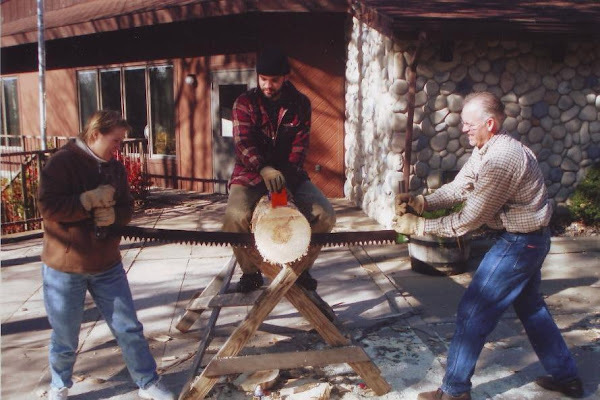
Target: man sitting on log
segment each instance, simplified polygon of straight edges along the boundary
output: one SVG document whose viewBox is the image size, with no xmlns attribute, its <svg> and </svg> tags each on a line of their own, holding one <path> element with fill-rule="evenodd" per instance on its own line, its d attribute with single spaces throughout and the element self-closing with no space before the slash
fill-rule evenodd
<svg viewBox="0 0 600 400">
<path fill-rule="evenodd" d="M 297 90 L 288 79 L 290 68 L 287 57 L 279 48 L 267 48 L 258 55 L 257 62 L 258 86 L 239 96 L 233 105 L 233 131 L 235 150 L 235 164 L 230 183 L 230 191 L 222 230 L 226 232 L 250 232 L 253 212 L 260 199 L 269 192 L 280 192 L 285 189 L 301 212 L 307 219 L 314 233 L 330 232 L 335 224 L 335 213 L 330 203 L 320 190 L 312 183 L 303 167 L 309 144 L 311 120 L 311 105 L 309 99 Z M 233 248 L 243 274 L 236 288 L 237 292 L 250 292 L 262 286 L 263 278 L 258 266 L 263 261 L 256 249 Z M 296 282 L 308 290 L 316 290 L 317 282 L 305 269 Z M 312 266 L 319 252 L 319 248 L 311 248 L 308 253 L 298 261 Z"/>
</svg>

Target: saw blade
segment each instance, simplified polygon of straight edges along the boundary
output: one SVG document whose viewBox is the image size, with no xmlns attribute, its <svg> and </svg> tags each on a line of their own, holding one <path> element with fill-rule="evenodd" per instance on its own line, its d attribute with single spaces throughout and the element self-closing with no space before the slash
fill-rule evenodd
<svg viewBox="0 0 600 400">
<path fill-rule="evenodd" d="M 215 231 L 195 231 L 151 228 L 132 226 L 123 226 L 121 227 L 113 227 L 110 232 L 114 235 L 119 235 L 124 238 L 136 240 L 143 240 L 154 241 L 164 243 L 172 243 L 189 244 L 213 246 L 225 246 L 248 247 L 254 246 L 254 236 L 250 233 L 239 233 Z"/>
<path fill-rule="evenodd" d="M 313 233 L 311 237 L 311 245 L 318 245 L 326 247 L 348 246 L 369 245 L 396 244 L 398 234 L 393 230 L 379 230 L 377 231 L 352 231 L 329 233 Z"/>
<path fill-rule="evenodd" d="M 154 241 L 164 243 L 174 243 L 213 246 L 251 247 L 255 245 L 254 235 L 250 233 L 239 233 L 215 231 L 194 231 L 150 228 L 134 226 L 111 227 L 111 234 L 120 236 L 127 239 Z M 393 230 L 380 230 L 378 231 L 354 231 L 327 233 L 312 233 L 310 245 L 328 247 L 394 244 L 399 243 L 398 234 Z"/>
</svg>

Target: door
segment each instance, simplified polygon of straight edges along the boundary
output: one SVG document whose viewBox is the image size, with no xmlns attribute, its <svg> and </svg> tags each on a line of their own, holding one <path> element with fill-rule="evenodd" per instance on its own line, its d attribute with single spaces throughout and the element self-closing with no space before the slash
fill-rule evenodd
<svg viewBox="0 0 600 400">
<path fill-rule="evenodd" d="M 227 193 L 227 185 L 224 181 L 229 181 L 233 169 L 235 157 L 233 139 L 233 131 L 232 110 L 234 102 L 239 95 L 256 86 L 256 73 L 254 69 L 242 69 L 238 70 L 232 70 L 216 71 L 211 73 L 211 112 L 213 143 L 213 177 L 217 182 L 214 189 L 215 193 Z"/>
</svg>

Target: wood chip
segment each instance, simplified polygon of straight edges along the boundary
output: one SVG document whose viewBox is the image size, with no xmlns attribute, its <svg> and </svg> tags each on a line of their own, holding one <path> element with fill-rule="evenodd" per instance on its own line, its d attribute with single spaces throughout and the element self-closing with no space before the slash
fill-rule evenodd
<svg viewBox="0 0 600 400">
<path fill-rule="evenodd" d="M 173 339 L 171 336 L 167 335 L 157 335 L 159 336 L 155 336 L 153 339 L 160 342 L 167 342 Z"/>
<path fill-rule="evenodd" d="M 258 371 L 249 375 L 247 374 L 242 374 L 235 382 L 240 388 L 246 392 L 254 392 L 256 386 L 260 385 L 263 390 L 268 389 L 273 386 L 279 376 L 279 372 L 278 368 L 273 370 Z"/>
</svg>

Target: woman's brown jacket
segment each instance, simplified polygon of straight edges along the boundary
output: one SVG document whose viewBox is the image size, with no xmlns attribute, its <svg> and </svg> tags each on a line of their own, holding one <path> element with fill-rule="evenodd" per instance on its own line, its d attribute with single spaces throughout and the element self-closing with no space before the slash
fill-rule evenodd
<svg viewBox="0 0 600 400">
<path fill-rule="evenodd" d="M 115 160 L 104 163 L 100 163 L 77 145 L 75 141 L 71 141 L 56 152 L 48 161 L 42 171 L 38 197 L 39 206 L 43 218 L 44 232 L 42 260 L 47 266 L 60 271 L 74 273 L 98 273 L 109 269 L 121 260 L 119 246 L 120 238 L 111 236 L 101 239 L 95 238 L 93 215 L 84 209 L 79 198 L 81 193 L 95 188 L 102 184 L 109 183 L 115 187 L 115 203 L 116 225 L 126 225 L 131 219 L 133 212 L 133 200 L 130 193 L 125 168 L 121 163 Z"/>
</svg>

